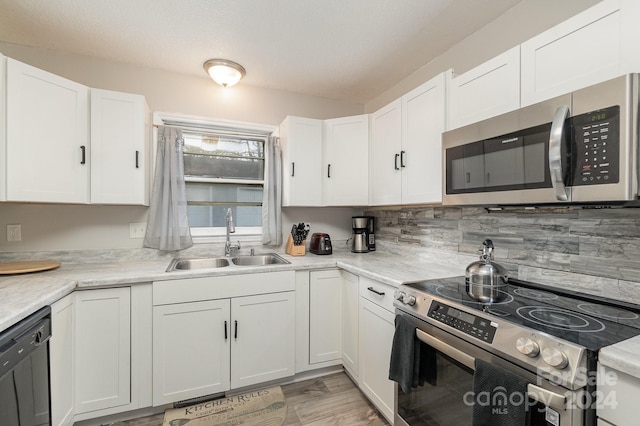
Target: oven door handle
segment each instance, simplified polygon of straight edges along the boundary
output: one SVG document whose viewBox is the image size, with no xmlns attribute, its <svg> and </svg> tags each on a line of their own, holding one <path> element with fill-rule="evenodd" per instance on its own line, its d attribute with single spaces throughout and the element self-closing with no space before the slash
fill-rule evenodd
<svg viewBox="0 0 640 426">
<path fill-rule="evenodd" d="M 548 407 L 558 410 L 566 410 L 566 403 L 567 399 L 565 395 L 559 394 L 540 387 L 530 383 L 527 386 L 527 395 L 535 401 L 539 402 Z"/>
<path fill-rule="evenodd" d="M 458 362 L 475 371 L 475 358 L 457 349 L 426 333 L 419 329 L 416 329 L 416 336 L 419 340 L 450 357 Z"/>
</svg>

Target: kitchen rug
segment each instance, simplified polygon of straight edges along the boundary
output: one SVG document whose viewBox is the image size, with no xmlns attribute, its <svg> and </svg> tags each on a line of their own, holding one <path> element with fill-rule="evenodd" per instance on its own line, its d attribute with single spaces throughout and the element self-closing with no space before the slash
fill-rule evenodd
<svg viewBox="0 0 640 426">
<path fill-rule="evenodd" d="M 281 426 L 285 421 L 287 414 L 286 402 L 280 386 L 274 387 L 204 402 L 181 408 L 171 409 L 165 411 L 163 426 L 214 426 L 223 425 L 262 426 Z"/>
</svg>

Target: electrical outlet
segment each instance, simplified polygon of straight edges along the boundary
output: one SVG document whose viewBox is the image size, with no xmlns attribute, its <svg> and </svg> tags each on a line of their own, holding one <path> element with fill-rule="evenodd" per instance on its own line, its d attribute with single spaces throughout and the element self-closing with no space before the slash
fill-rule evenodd
<svg viewBox="0 0 640 426">
<path fill-rule="evenodd" d="M 130 239 L 144 238 L 146 230 L 147 223 L 130 223 Z"/>
<path fill-rule="evenodd" d="M 21 226 L 20 224 L 17 224 L 13 225 L 7 225 L 7 241 L 13 242 L 17 241 L 21 241 Z"/>
</svg>

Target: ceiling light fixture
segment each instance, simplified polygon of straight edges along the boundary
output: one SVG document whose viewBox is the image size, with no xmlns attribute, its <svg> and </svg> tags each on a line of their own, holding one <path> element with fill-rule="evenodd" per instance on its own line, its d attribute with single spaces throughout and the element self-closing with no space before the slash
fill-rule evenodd
<svg viewBox="0 0 640 426">
<path fill-rule="evenodd" d="M 204 68 L 213 80 L 220 85 L 224 87 L 231 87 L 240 81 L 246 73 L 245 69 L 240 64 L 224 59 L 210 59 L 203 64 Z"/>
</svg>

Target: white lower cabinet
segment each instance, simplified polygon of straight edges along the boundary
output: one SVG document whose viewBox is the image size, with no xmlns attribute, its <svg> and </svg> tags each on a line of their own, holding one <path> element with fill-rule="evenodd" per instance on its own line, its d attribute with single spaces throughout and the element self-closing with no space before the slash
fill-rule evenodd
<svg viewBox="0 0 640 426">
<path fill-rule="evenodd" d="M 49 346 L 50 368 L 51 410 L 51 420 L 53 426 L 72 425 L 74 413 L 74 330 L 74 295 L 70 294 L 51 305 L 52 335 Z"/>
<path fill-rule="evenodd" d="M 358 276 L 341 270 L 342 280 L 342 363 L 353 379 L 358 383 L 359 375 L 359 349 L 358 345 L 359 339 L 359 280 Z"/>
<path fill-rule="evenodd" d="M 176 280 L 154 283 L 153 332 L 153 406 L 177 401 L 209 395 L 295 375 L 295 292 L 294 271 Z"/>
<path fill-rule="evenodd" d="M 638 424 L 637 413 L 637 397 L 640 393 L 640 378 L 609 368 L 598 363 L 598 378 L 597 382 L 598 396 L 597 406 L 598 426 L 604 425 L 627 426 Z"/>
<path fill-rule="evenodd" d="M 359 383 L 360 388 L 384 416 L 392 423 L 394 418 L 394 382 L 388 379 L 391 350 L 395 328 L 394 324 L 393 297 L 394 288 L 388 285 L 360 277 L 359 340 L 359 362 L 360 366 Z"/>
<path fill-rule="evenodd" d="M 342 355 L 342 338 L 341 334 L 342 328 L 342 277 L 339 270 L 311 271 L 310 273 L 309 318 L 310 316 L 309 363 L 312 364 L 341 359 Z"/>
</svg>

